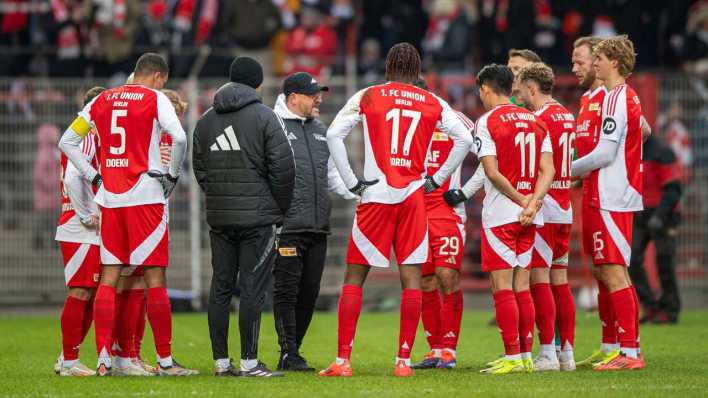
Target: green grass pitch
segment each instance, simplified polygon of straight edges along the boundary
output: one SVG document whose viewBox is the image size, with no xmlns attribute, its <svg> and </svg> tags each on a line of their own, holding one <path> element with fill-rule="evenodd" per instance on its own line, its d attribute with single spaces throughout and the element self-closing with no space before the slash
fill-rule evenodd
<svg viewBox="0 0 708 398">
<path fill-rule="evenodd" d="M 576 396 L 625 397 L 670 396 L 708 396 L 708 310 L 686 312 L 677 326 L 643 326 L 641 339 L 648 368 L 640 371 L 605 373 L 582 370 L 570 373 L 544 373 L 491 376 L 477 373 L 483 363 L 496 357 L 503 350 L 497 329 L 486 325 L 492 312 L 465 312 L 458 354 L 458 368 L 451 371 L 434 370 L 418 371 L 413 378 L 397 379 L 392 376 L 398 329 L 398 313 L 363 313 L 360 321 L 352 358 L 354 377 L 350 379 L 323 379 L 311 374 L 291 374 L 279 379 L 215 378 L 212 374 L 212 362 L 205 314 L 178 315 L 174 317 L 174 355 L 181 363 L 201 370 L 202 376 L 186 378 L 61 378 L 53 374 L 52 367 L 60 348 L 58 312 L 54 316 L 0 317 L 0 397 L 324 397 L 368 396 L 376 398 L 394 396 L 418 397 L 525 396 Z M 318 369 L 328 365 L 336 353 L 336 313 L 317 313 L 303 347 L 304 356 Z M 576 357 L 581 360 L 598 345 L 600 332 L 596 314 L 579 312 L 576 340 Z M 275 368 L 278 353 L 272 316 L 266 313 L 262 322 L 260 358 Z M 93 368 L 96 359 L 91 331 L 81 350 L 83 362 Z M 414 352 L 414 361 L 425 353 L 427 346 L 423 333 L 419 329 Z M 237 322 L 231 317 L 231 356 L 238 357 Z M 155 358 L 149 329 L 145 336 L 143 358 Z"/>
</svg>

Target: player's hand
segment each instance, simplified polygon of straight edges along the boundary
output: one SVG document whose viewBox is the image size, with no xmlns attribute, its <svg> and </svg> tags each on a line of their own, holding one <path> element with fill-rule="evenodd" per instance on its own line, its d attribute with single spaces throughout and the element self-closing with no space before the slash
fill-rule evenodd
<svg viewBox="0 0 708 398">
<path fill-rule="evenodd" d="M 467 198 L 464 193 L 461 189 L 456 189 L 452 190 L 449 190 L 443 193 L 443 197 L 447 204 L 453 207 L 467 200 Z"/>
<path fill-rule="evenodd" d="M 170 164 L 171 158 L 171 154 L 172 146 L 171 146 L 167 144 L 160 144 L 160 154 L 161 164 L 166 166 Z"/>
<path fill-rule="evenodd" d="M 80 218 L 80 222 L 86 227 L 90 229 L 94 229 L 96 230 L 100 229 L 100 220 L 99 216 L 95 214 L 91 214 L 91 215 L 83 217 Z"/>
<path fill-rule="evenodd" d="M 527 208 L 531 200 L 532 196 L 532 194 L 526 194 L 523 199 L 519 204 L 523 209 Z"/>
<path fill-rule="evenodd" d="M 364 191 L 369 187 L 378 183 L 379 181 L 377 178 L 376 180 L 368 181 L 362 180 L 358 180 L 357 184 L 349 190 L 349 191 L 358 196 L 361 196 Z"/>
<path fill-rule="evenodd" d="M 537 213 L 537 210 L 533 207 L 528 207 L 523 210 L 519 217 L 519 222 L 520 222 L 522 226 L 528 226 L 532 225 L 534 220 Z"/>
<path fill-rule="evenodd" d="M 654 214 L 655 215 L 652 215 L 648 221 L 647 226 L 650 230 L 654 231 L 658 231 L 662 229 L 664 227 L 664 223 L 662 219 L 658 215 Z"/>
<path fill-rule="evenodd" d="M 100 188 L 102 184 L 102 176 L 98 173 L 96 173 L 96 174 L 92 180 L 91 183 L 97 187 L 95 188 Z"/>
<path fill-rule="evenodd" d="M 177 183 L 179 176 L 174 177 L 167 173 L 163 173 L 159 171 L 155 170 L 149 170 L 147 174 L 151 177 L 156 179 L 161 185 L 163 189 L 164 196 L 166 199 L 169 198 Z"/>
<path fill-rule="evenodd" d="M 430 193 L 434 191 L 440 187 L 434 180 L 432 176 L 427 176 L 425 177 L 424 188 L 424 192 L 426 193 Z"/>
</svg>

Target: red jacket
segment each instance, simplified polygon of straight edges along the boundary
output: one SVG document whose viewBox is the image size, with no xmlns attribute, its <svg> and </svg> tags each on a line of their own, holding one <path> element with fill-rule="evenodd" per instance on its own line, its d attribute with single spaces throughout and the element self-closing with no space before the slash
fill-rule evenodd
<svg viewBox="0 0 708 398">
<path fill-rule="evenodd" d="M 308 32 L 305 28 L 300 26 L 289 32 L 285 46 L 285 50 L 289 57 L 285 66 L 285 71 L 287 74 L 304 71 L 309 73 L 316 77 L 320 76 L 324 68 L 330 64 L 336 53 L 337 45 L 337 36 L 334 30 L 326 24 L 322 24 L 314 30 Z"/>
</svg>

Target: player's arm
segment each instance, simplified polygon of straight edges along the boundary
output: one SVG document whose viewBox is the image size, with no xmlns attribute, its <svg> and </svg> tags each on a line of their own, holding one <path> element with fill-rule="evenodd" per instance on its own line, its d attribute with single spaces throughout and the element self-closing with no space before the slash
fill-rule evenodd
<svg viewBox="0 0 708 398">
<path fill-rule="evenodd" d="M 97 170 L 93 168 L 86 158 L 81 148 L 81 144 L 84 138 L 92 129 L 90 119 L 86 115 L 87 112 L 83 112 L 75 119 L 63 134 L 58 144 L 59 149 L 66 155 L 70 162 L 75 166 L 79 173 L 94 184 L 101 184 L 101 177 Z M 91 105 L 92 101 L 87 107 Z"/>
<path fill-rule="evenodd" d="M 436 97 L 442 106 L 441 118 L 437 127 L 453 139 L 454 145 L 447 159 L 435 174 L 431 177 L 426 179 L 426 192 L 430 192 L 440 186 L 463 162 L 474 142 L 471 129 L 466 127 L 460 116 L 455 113 L 446 101 Z"/>
<path fill-rule="evenodd" d="M 202 124 L 202 117 L 197 122 L 193 132 L 192 149 L 192 169 L 196 179 L 202 190 L 205 190 L 205 185 L 207 173 L 206 168 L 206 147 L 202 145 L 201 135 L 206 133 Z"/>
<path fill-rule="evenodd" d="M 98 218 L 94 211 L 92 204 L 93 197 L 91 185 L 81 174 L 76 167 L 72 163 L 68 163 L 65 171 L 63 183 L 71 204 L 81 223 L 89 227 L 93 227 L 97 226 Z"/>
<path fill-rule="evenodd" d="M 537 213 L 541 207 L 543 199 L 550 189 L 555 173 L 554 161 L 551 142 L 547 133 L 542 144 L 540 159 L 539 164 L 538 176 L 533 194 L 521 214 L 520 221 L 523 225 L 531 225 Z"/>
<path fill-rule="evenodd" d="M 378 182 L 378 180 L 370 181 L 359 180 L 354 173 L 350 164 L 344 141 L 354 127 L 359 124 L 362 118 L 360 111 L 360 101 L 367 89 L 363 89 L 350 98 L 344 106 L 339 112 L 327 130 L 327 142 L 331 156 L 338 171 L 347 189 L 356 195 L 360 196 L 367 187 Z"/>
<path fill-rule="evenodd" d="M 645 115 L 641 115 L 640 118 L 640 126 L 642 134 L 642 140 L 643 142 L 647 140 L 651 135 L 652 134 L 652 130 L 650 125 L 644 116 Z"/>
<path fill-rule="evenodd" d="M 483 167 L 486 177 L 496 189 L 516 203 L 523 207 L 527 198 L 517 191 L 505 176 L 499 171 L 497 157 L 495 156 L 485 156 L 480 158 L 480 161 Z"/>
<path fill-rule="evenodd" d="M 355 199 L 356 195 L 349 191 L 345 185 L 341 177 L 331 156 L 330 156 L 328 160 L 327 181 L 329 191 L 335 193 L 345 199 Z"/>
<path fill-rule="evenodd" d="M 460 189 L 450 190 L 444 193 L 443 196 L 445 200 L 450 206 L 454 206 L 467 200 L 473 196 L 477 191 L 483 187 L 486 177 L 482 164 L 479 164 L 474 174 Z"/>
<path fill-rule="evenodd" d="M 179 177 L 181 168 L 185 157 L 187 144 L 186 135 L 173 106 L 167 96 L 160 92 L 157 93 L 158 121 L 163 130 L 167 132 L 172 137 L 172 147 L 171 160 L 169 166 L 169 176 L 175 179 Z"/>
</svg>

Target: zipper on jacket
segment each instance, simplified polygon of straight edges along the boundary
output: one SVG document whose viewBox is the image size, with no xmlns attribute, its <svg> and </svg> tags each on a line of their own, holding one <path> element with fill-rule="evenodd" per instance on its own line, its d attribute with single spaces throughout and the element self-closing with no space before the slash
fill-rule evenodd
<svg viewBox="0 0 708 398">
<path fill-rule="evenodd" d="M 301 126 L 304 134 L 312 171 L 313 176 L 314 190 L 314 209 L 315 229 L 319 229 L 318 216 L 318 186 L 316 170 L 315 164 L 312 153 L 311 148 L 309 141 L 308 134 L 304 126 L 305 122 L 306 121 L 302 121 Z"/>
</svg>

